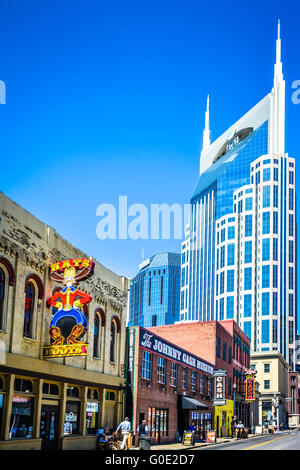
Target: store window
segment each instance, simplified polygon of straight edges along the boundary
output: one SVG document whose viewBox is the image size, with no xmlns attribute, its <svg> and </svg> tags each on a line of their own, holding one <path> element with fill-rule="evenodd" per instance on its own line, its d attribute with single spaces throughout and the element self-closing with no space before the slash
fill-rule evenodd
<svg viewBox="0 0 300 470">
<path fill-rule="evenodd" d="M 10 426 L 9 439 L 26 438 L 32 438 L 33 428 L 33 421 L 34 399 L 33 397 L 21 395 L 13 395 L 12 406 Z"/>
<path fill-rule="evenodd" d="M 80 410 L 80 402 L 72 401 L 67 401 L 66 404 L 66 408 L 64 424 L 64 435 L 66 436 L 68 435 L 79 434 L 79 430 Z"/>
<path fill-rule="evenodd" d="M 88 400 L 86 406 L 86 434 L 96 434 L 97 426 L 98 428 L 99 407 L 98 398 L 98 394 L 97 390 L 92 389 L 88 389 L 87 396 Z"/>
<path fill-rule="evenodd" d="M 30 380 L 19 378 L 15 378 L 14 387 L 14 391 L 18 392 L 31 393 L 32 393 L 32 383 Z"/>
<path fill-rule="evenodd" d="M 158 441 L 160 437 L 164 437 L 168 436 L 168 409 L 160 409 L 148 407 L 148 425 L 150 434 L 154 439 L 154 441 Z"/>
<path fill-rule="evenodd" d="M 115 392 L 110 391 L 106 391 L 106 396 L 105 394 L 106 400 L 111 401 L 115 401 Z"/>
<path fill-rule="evenodd" d="M 79 389 L 77 387 L 69 386 L 67 388 L 67 397 L 79 398 L 80 394 L 79 393 Z"/>
</svg>

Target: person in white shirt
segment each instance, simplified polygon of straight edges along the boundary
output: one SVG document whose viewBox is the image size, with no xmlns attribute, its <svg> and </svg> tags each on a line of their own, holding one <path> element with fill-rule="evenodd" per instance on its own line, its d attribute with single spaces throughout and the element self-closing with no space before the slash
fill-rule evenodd
<svg viewBox="0 0 300 470">
<path fill-rule="evenodd" d="M 131 431 L 131 424 L 128 417 L 125 417 L 125 420 L 120 423 L 116 431 L 117 433 L 120 431 L 122 435 L 123 440 L 121 445 L 120 449 L 128 448 L 128 443 L 127 443 L 129 435 Z"/>
</svg>

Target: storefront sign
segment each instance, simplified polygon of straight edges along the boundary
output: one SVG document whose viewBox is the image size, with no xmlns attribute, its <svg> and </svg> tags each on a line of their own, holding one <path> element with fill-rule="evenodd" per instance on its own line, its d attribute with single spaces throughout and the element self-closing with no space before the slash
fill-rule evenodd
<svg viewBox="0 0 300 470">
<path fill-rule="evenodd" d="M 71 259 L 58 262 L 51 265 L 49 275 L 52 280 L 63 283 L 64 287 L 58 292 L 48 299 L 48 304 L 56 309 L 52 318 L 49 332 L 53 342 L 48 346 L 44 347 L 43 356 L 45 358 L 76 356 L 83 356 L 87 355 L 87 344 L 80 341 L 87 331 L 87 319 L 83 310 L 85 305 L 91 302 L 92 298 L 89 294 L 78 289 L 76 284 L 93 273 L 94 263 L 89 259 Z"/>
<path fill-rule="evenodd" d="M 207 431 L 206 436 L 206 442 L 216 442 L 216 432 L 214 431 Z"/>
<path fill-rule="evenodd" d="M 246 374 L 246 378 L 245 383 L 246 385 L 245 398 L 246 401 L 255 401 L 255 380 L 256 372 L 254 371 L 248 371 Z"/>
<path fill-rule="evenodd" d="M 43 357 L 46 358 L 62 357 L 81 356 L 85 356 L 89 353 L 87 353 L 87 348 L 88 344 L 79 342 L 81 343 L 70 345 L 64 345 L 48 346 L 44 347 Z"/>
<path fill-rule="evenodd" d="M 93 413 L 97 413 L 98 411 L 98 403 L 94 402 L 87 402 L 86 411 L 87 412 Z"/>
<path fill-rule="evenodd" d="M 194 432 L 186 431 L 185 431 L 183 435 L 182 445 L 187 446 L 193 445 L 194 443 Z"/>
<path fill-rule="evenodd" d="M 214 406 L 222 406 L 226 405 L 225 392 L 225 387 L 226 371 L 224 370 L 218 370 L 214 372 L 215 387 L 214 402 Z"/>
<path fill-rule="evenodd" d="M 188 353 L 180 348 L 175 347 L 167 341 L 157 336 L 151 332 L 143 328 L 140 328 L 140 347 L 148 350 L 168 359 L 173 360 L 183 365 L 191 367 L 198 370 L 213 375 L 213 366 L 207 363 Z"/>
</svg>

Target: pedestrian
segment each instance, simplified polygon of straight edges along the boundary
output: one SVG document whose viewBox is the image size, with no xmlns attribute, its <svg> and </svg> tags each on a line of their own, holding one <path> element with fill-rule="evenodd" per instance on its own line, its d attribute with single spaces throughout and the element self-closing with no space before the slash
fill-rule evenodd
<svg viewBox="0 0 300 470">
<path fill-rule="evenodd" d="M 196 431 L 195 430 L 194 422 L 192 421 L 191 425 L 189 425 L 188 430 L 192 432 Z"/>
<path fill-rule="evenodd" d="M 137 431 L 138 435 L 142 437 L 147 436 L 149 433 L 149 429 L 147 425 L 147 423 L 145 419 L 143 419 L 141 424 L 138 426 Z"/>
<path fill-rule="evenodd" d="M 128 438 L 130 434 L 131 430 L 131 424 L 128 417 L 125 417 L 125 420 L 121 422 L 117 428 L 116 432 L 118 433 L 120 431 L 122 435 L 122 441 L 120 449 L 123 450 L 124 448 L 128 449 Z"/>
<path fill-rule="evenodd" d="M 143 419 L 141 424 L 138 426 L 137 431 L 139 438 L 139 449 L 142 450 L 150 450 L 151 446 L 151 439 L 149 436 L 149 429 L 147 425 L 147 423 L 145 419 Z"/>
<path fill-rule="evenodd" d="M 239 438 L 243 437 L 244 427 L 244 425 L 240 420 L 237 426 L 238 433 L 238 437 L 241 437 Z"/>
</svg>

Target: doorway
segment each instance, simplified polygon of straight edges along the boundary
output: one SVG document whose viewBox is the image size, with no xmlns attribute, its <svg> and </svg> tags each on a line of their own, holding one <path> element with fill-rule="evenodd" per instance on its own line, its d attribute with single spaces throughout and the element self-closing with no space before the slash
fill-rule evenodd
<svg viewBox="0 0 300 470">
<path fill-rule="evenodd" d="M 46 405 L 42 404 L 41 414 L 40 433 L 42 440 L 42 450 L 58 450 L 58 433 L 59 411 L 59 406 L 55 405 Z"/>
</svg>

